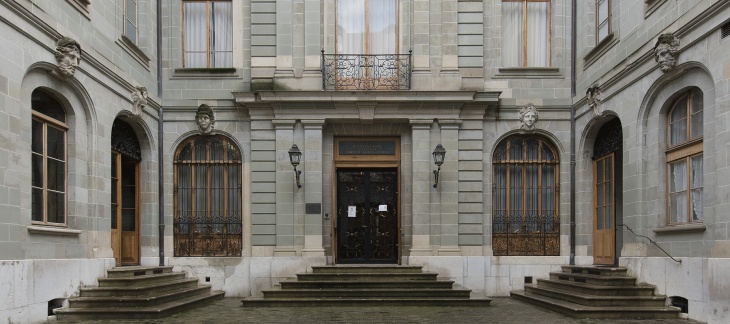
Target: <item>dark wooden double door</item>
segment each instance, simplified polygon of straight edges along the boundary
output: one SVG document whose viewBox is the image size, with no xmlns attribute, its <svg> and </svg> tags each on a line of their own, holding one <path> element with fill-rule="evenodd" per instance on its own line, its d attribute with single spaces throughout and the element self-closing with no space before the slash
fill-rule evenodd
<svg viewBox="0 0 730 324">
<path fill-rule="evenodd" d="M 393 264 L 398 263 L 399 226 L 398 219 L 398 168 L 358 168 L 356 169 L 338 169 L 336 173 L 337 196 L 336 223 L 337 246 L 336 247 L 337 263 L 346 264 L 365 264 L 370 263 Z"/>
</svg>

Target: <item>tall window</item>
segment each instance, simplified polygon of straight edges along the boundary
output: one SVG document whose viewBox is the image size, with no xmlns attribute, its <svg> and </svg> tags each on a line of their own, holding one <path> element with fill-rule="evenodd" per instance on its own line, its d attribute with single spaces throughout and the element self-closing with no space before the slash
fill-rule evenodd
<svg viewBox="0 0 730 324">
<path fill-rule="evenodd" d="M 496 148 L 493 159 L 493 255 L 559 255 L 560 249 L 558 205 L 558 162 L 556 149 L 541 137 L 516 135 L 505 139 Z"/>
<path fill-rule="evenodd" d="M 667 166 L 669 223 L 680 224 L 694 222 L 702 222 L 703 218 L 702 202 L 703 178 L 703 93 L 695 88 L 682 95 L 673 105 L 668 114 L 668 133 Z"/>
<path fill-rule="evenodd" d="M 198 136 L 190 139 L 183 143 L 176 153 L 174 162 L 175 172 L 174 196 L 175 200 L 174 223 L 174 256 L 240 256 L 242 252 L 242 216 L 241 155 L 237 147 L 223 136 Z"/>
<path fill-rule="evenodd" d="M 138 23 L 137 0 L 125 0 L 124 15 L 124 34 L 134 45 L 138 44 Z"/>
<path fill-rule="evenodd" d="M 232 67 L 232 4 L 230 0 L 203 1 L 188 0 L 183 2 L 184 30 L 184 66 L 190 68 L 217 68 Z"/>
<path fill-rule="evenodd" d="M 337 0 L 337 54 L 397 54 L 397 9 L 398 5 L 396 0 Z"/>
<path fill-rule="evenodd" d="M 611 33 L 611 23 L 610 25 L 611 10 L 610 6 L 611 4 L 611 0 L 596 0 L 596 45 L 600 42 L 605 38 Z"/>
<path fill-rule="evenodd" d="M 66 123 L 66 114 L 60 102 L 51 94 L 41 89 L 35 89 L 32 94 L 32 141 L 31 145 L 32 153 L 32 198 L 32 222 L 57 225 L 66 224 L 66 133 L 68 129 Z"/>
<path fill-rule="evenodd" d="M 504 67 L 550 67 L 551 21 L 551 0 L 503 0 L 502 5 L 502 58 Z"/>
</svg>

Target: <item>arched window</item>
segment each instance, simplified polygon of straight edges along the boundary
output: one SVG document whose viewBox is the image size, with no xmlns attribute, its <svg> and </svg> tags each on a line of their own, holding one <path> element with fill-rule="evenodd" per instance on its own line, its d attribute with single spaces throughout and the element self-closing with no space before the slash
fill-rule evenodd
<svg viewBox="0 0 730 324">
<path fill-rule="evenodd" d="M 493 247 L 494 255 L 559 255 L 560 248 L 558 202 L 559 164 L 555 148 L 542 137 L 515 135 L 504 140 L 497 145 L 493 158 Z"/>
<path fill-rule="evenodd" d="M 38 223 L 56 225 L 66 225 L 66 185 L 67 181 L 66 152 L 66 135 L 68 128 L 66 121 L 66 113 L 61 104 L 53 95 L 42 89 L 34 89 L 31 99 L 32 113 L 32 185 L 32 204 L 31 213 L 33 222 Z"/>
<path fill-rule="evenodd" d="M 241 154 L 237 147 L 226 137 L 216 135 L 214 136 L 197 136 L 187 140 L 178 148 L 174 161 L 175 176 L 174 183 L 174 256 L 241 256 L 242 250 L 242 187 Z"/>
<path fill-rule="evenodd" d="M 702 181 L 703 169 L 703 93 L 696 88 L 685 93 L 673 103 L 667 118 L 667 155 L 668 215 L 670 224 L 684 224 L 694 222 L 702 222 L 703 218 L 702 203 L 703 179 Z"/>
</svg>

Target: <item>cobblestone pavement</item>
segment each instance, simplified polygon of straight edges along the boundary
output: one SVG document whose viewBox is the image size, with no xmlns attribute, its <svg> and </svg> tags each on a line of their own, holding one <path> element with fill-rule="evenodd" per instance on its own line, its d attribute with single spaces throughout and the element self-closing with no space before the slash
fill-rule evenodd
<svg viewBox="0 0 730 324">
<path fill-rule="evenodd" d="M 666 320 L 632 320 L 628 319 L 616 320 L 576 319 L 553 312 L 510 298 L 494 298 L 490 307 L 435 307 L 415 306 L 403 307 L 391 306 L 379 307 L 375 306 L 359 307 L 270 307 L 242 308 L 240 298 L 225 298 L 200 307 L 185 311 L 163 319 L 149 320 L 62 321 L 55 324 L 68 323 L 90 324 L 95 323 L 146 323 L 153 324 L 176 323 L 330 323 L 533 323 L 537 324 L 560 323 L 604 324 L 612 323 L 623 324 L 657 323 L 695 324 L 695 321 L 678 319 Z"/>
</svg>

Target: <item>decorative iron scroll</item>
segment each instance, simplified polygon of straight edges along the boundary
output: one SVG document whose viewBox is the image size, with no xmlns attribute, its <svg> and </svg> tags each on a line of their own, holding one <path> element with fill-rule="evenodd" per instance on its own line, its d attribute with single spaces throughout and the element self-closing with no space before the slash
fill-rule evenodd
<svg viewBox="0 0 730 324">
<path fill-rule="evenodd" d="M 337 251 L 339 263 L 397 263 L 398 221 L 397 194 L 397 172 L 389 170 L 358 170 L 339 170 L 337 176 L 337 204 L 338 240 Z"/>
<path fill-rule="evenodd" d="M 129 124 L 123 121 L 117 119 L 113 122 L 111 144 L 112 149 L 118 151 L 123 155 L 138 161 L 141 161 L 141 151 L 139 142 L 133 129 Z"/>
<path fill-rule="evenodd" d="M 560 255 L 560 223 L 558 210 L 559 182 L 557 153 L 552 145 L 539 136 L 514 136 L 504 140 L 496 147 L 493 157 L 493 209 L 492 230 L 493 252 L 494 256 L 529 256 Z"/>
<path fill-rule="evenodd" d="M 327 55 L 322 52 L 323 90 L 409 90 L 411 81 L 411 54 L 395 54 L 377 55 L 355 54 L 341 54 Z"/>
<path fill-rule="evenodd" d="M 606 155 L 612 152 L 621 151 L 622 149 L 622 132 L 620 120 L 617 117 L 602 126 L 597 135 L 595 141 L 592 159 L 596 159 Z"/>
<path fill-rule="evenodd" d="M 181 145 L 175 157 L 175 178 L 174 191 L 175 207 L 173 225 L 174 243 L 174 256 L 242 256 L 242 181 L 241 154 L 237 147 L 226 138 L 219 135 L 201 136 L 191 138 Z"/>
</svg>

